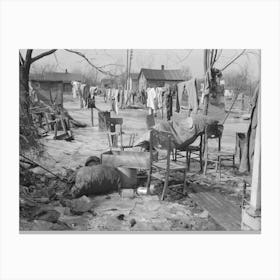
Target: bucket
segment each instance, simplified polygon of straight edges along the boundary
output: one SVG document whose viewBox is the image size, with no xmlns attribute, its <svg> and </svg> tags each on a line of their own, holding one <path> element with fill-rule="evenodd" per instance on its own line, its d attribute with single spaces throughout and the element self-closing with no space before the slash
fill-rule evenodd
<svg viewBox="0 0 280 280">
<path fill-rule="evenodd" d="M 123 189 L 128 189 L 136 187 L 137 181 L 137 170 L 133 168 L 129 168 L 119 167 L 117 168 L 120 174 L 121 178 L 121 184 Z"/>
</svg>

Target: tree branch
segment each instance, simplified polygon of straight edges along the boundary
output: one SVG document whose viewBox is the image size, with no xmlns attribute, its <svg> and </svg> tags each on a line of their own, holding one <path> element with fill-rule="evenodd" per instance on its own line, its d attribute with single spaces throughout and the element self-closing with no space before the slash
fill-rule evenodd
<svg viewBox="0 0 280 280">
<path fill-rule="evenodd" d="M 19 52 L 19 57 L 20 65 L 23 65 L 24 64 L 24 60 L 22 55 L 20 51 Z"/>
<path fill-rule="evenodd" d="M 51 50 L 44 52 L 35 57 L 31 59 L 31 63 L 32 63 L 40 59 L 53 53 L 57 51 L 57 49 L 51 49 Z"/>
<path fill-rule="evenodd" d="M 65 49 L 65 51 L 72 53 L 73 53 L 82 57 L 95 69 L 100 72 L 106 75 L 109 75 L 113 77 L 117 77 L 119 75 L 115 75 L 109 72 L 102 69 L 102 67 L 97 66 L 92 63 L 83 53 L 76 51 L 68 49 Z"/>
<path fill-rule="evenodd" d="M 235 61 L 241 56 L 245 53 L 246 49 L 243 50 L 243 51 L 230 61 L 220 70 L 223 71 Z"/>
</svg>

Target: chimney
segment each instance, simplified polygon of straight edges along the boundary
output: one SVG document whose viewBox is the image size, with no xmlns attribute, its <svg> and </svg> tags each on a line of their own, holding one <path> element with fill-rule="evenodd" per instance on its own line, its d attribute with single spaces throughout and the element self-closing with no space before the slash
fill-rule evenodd
<svg viewBox="0 0 280 280">
<path fill-rule="evenodd" d="M 161 65 L 161 70 L 164 70 L 164 65 Z"/>
<path fill-rule="evenodd" d="M 66 75 L 68 72 L 66 68 L 65 71 Z"/>
</svg>

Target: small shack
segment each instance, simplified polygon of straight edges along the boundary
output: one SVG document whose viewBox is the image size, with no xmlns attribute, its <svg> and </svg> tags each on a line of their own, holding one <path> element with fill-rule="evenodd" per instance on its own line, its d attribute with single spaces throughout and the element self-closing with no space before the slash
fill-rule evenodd
<svg viewBox="0 0 280 280">
<path fill-rule="evenodd" d="M 40 74 L 30 74 L 29 78 L 31 85 L 37 92 L 38 98 L 48 104 L 54 103 L 58 105 L 63 105 L 63 94 L 72 94 L 72 86 L 71 81 L 82 81 L 82 77 L 79 74 L 69 73 L 66 68 L 66 72 L 47 72 Z"/>
<path fill-rule="evenodd" d="M 172 85 L 176 84 L 185 80 L 183 74 L 180 69 L 170 70 L 165 70 L 164 68 L 164 64 L 163 66 L 162 64 L 161 69 L 150 69 L 142 68 L 138 76 L 139 92 L 143 89 L 147 89 L 149 87 L 162 87 L 166 85 L 167 84 Z"/>
</svg>

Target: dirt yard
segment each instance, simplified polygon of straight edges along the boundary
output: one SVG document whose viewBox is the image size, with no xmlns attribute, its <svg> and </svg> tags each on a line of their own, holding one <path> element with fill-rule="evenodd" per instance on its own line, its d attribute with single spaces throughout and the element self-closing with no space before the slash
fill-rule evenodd
<svg viewBox="0 0 280 280">
<path fill-rule="evenodd" d="M 156 230 L 163 231 L 215 231 L 224 229 L 215 222 L 206 210 L 204 210 L 188 197 L 180 197 L 180 195 L 168 195 L 166 201 L 160 202 L 158 196 L 162 187 L 158 182 L 153 182 L 155 189 L 154 195 L 141 195 L 135 196 L 131 190 L 125 190 L 122 198 L 116 193 L 88 198 L 84 196 L 75 200 L 57 198 L 63 191 L 66 185 L 60 182 L 56 178 L 39 167 L 34 167 L 27 182 L 21 182 L 21 187 L 29 193 L 31 185 L 34 191 L 38 191 L 38 199 L 34 205 L 21 209 L 20 230 L 24 231 L 33 230 L 39 231 L 54 230 L 106 231 L 152 231 Z M 106 134 L 98 129 L 98 113 L 94 109 L 94 127 L 91 127 L 90 110 L 79 108 L 79 103 L 69 95 L 64 97 L 64 106 L 74 119 L 86 123 L 88 127 L 73 129 L 75 140 L 69 142 L 62 140 L 53 140 L 53 135 L 46 136 L 42 141 L 45 146 L 45 152 L 39 157 L 32 158 L 60 176 L 70 176 L 77 168 L 84 166 L 86 159 L 90 156 L 99 156 L 109 148 Z M 191 167 L 188 177 L 190 183 L 200 184 L 222 194 L 238 206 L 241 202 L 242 184 L 244 178 L 236 176 L 232 169 L 228 167 L 224 169 L 221 181 L 217 180 L 215 172 L 211 170 L 206 177 L 198 172 L 198 165 L 194 163 Z M 140 136 L 146 131 L 145 117 L 147 113 L 147 109 L 121 109 L 118 116 L 124 119 L 123 130 L 128 133 L 133 132 Z M 248 123 L 242 120 L 232 118 L 227 120 L 223 135 L 222 144 L 223 150 L 234 151 L 235 143 L 235 135 L 237 131 L 245 131 Z M 105 103 L 102 97 L 96 97 L 96 106 L 102 110 L 110 110 L 110 103 Z M 161 120 L 160 113 L 156 120 Z M 174 118 L 181 117 L 175 113 Z M 110 116 L 115 117 L 114 112 Z M 124 142 L 128 137 L 124 136 Z"/>
</svg>

